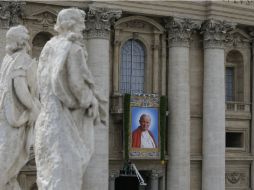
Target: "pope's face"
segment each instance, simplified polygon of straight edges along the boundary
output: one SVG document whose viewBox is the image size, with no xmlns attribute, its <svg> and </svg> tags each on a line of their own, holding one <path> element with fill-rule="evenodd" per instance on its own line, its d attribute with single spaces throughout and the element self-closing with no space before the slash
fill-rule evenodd
<svg viewBox="0 0 254 190">
<path fill-rule="evenodd" d="M 151 120 L 150 118 L 146 116 L 147 117 L 143 117 L 139 122 L 142 130 L 144 131 L 148 130 L 150 126 Z"/>
</svg>

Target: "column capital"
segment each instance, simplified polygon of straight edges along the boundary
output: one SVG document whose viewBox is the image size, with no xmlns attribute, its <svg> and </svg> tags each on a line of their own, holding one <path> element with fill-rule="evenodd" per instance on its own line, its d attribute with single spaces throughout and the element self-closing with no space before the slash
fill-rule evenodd
<svg viewBox="0 0 254 190">
<path fill-rule="evenodd" d="M 0 2 L 0 28 L 8 28 L 15 25 L 20 24 L 24 13 L 23 12 L 25 11 L 23 11 L 25 4 L 25 2 L 9 1 L 2 1 L 4 2 Z"/>
<path fill-rule="evenodd" d="M 168 32 L 168 36 L 169 46 L 174 46 L 189 47 L 189 43 L 191 38 L 191 35 L 195 30 L 200 28 L 200 23 L 196 21 L 186 18 L 178 18 L 170 17 L 166 19 L 165 18 L 166 25 L 165 23 L 165 28 L 166 28 Z"/>
<path fill-rule="evenodd" d="M 217 48 L 221 49 L 224 48 L 224 44 L 226 40 L 226 33 L 234 29 L 235 25 L 235 24 L 223 21 L 211 19 L 209 19 L 204 22 L 201 27 L 201 34 L 203 34 L 204 49 L 205 48 Z"/>
<path fill-rule="evenodd" d="M 121 17 L 122 11 L 120 10 L 115 10 L 106 8 L 102 8 L 94 7 L 90 6 L 88 12 L 87 11 L 86 28 L 87 36 L 88 38 L 92 38 L 109 39 L 110 30 L 112 23 L 113 25 L 115 21 Z"/>
</svg>

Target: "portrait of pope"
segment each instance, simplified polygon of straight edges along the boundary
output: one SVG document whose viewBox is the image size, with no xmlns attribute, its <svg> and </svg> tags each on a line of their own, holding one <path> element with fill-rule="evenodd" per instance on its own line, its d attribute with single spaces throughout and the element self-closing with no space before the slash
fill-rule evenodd
<svg viewBox="0 0 254 190">
<path fill-rule="evenodd" d="M 158 148 L 158 110 L 154 108 L 132 108 L 132 138 L 131 147 L 134 148 Z"/>
</svg>

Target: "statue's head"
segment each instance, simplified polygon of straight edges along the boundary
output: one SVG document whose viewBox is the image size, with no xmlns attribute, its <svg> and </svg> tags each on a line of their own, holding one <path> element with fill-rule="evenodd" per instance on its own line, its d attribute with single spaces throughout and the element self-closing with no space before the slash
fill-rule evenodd
<svg viewBox="0 0 254 190">
<path fill-rule="evenodd" d="M 75 8 L 67 8 L 69 9 L 64 9 L 59 12 L 57 18 L 56 24 L 55 26 L 55 30 L 60 34 L 71 32 L 80 34 L 85 28 L 85 22 L 84 24 L 85 18 L 85 12 L 82 10 Z"/>
<path fill-rule="evenodd" d="M 6 36 L 6 51 L 8 54 L 12 54 L 18 51 L 23 50 L 29 51 L 30 50 L 29 41 L 30 38 L 29 33 L 26 27 L 22 26 L 23 25 L 19 25 L 17 26 L 12 27 L 7 31 Z"/>
</svg>

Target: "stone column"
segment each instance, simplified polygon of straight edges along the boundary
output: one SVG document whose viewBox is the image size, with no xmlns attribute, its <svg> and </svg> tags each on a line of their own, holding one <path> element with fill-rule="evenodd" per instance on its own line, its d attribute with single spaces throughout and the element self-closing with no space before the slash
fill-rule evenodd
<svg viewBox="0 0 254 190">
<path fill-rule="evenodd" d="M 111 24 L 115 19 L 121 17 L 121 13 L 122 12 L 99 8 L 89 7 L 89 10 L 87 14 L 86 30 L 87 38 L 88 66 L 94 76 L 97 87 L 97 91 L 108 100 L 107 104 L 105 105 L 105 109 L 108 112 L 110 81 L 109 82 L 110 74 L 109 51 L 109 43 Z M 106 126 L 102 124 L 102 125 L 95 128 L 95 152 L 92 158 L 84 177 L 83 190 L 102 190 L 108 188 L 108 168 L 109 164 L 108 159 L 109 157 L 108 152 L 109 148 L 108 143 L 108 118 Z"/>
<path fill-rule="evenodd" d="M 170 18 L 165 26 L 168 30 L 169 58 L 168 66 L 169 70 L 168 77 L 168 88 L 169 110 L 169 118 L 168 149 L 169 157 L 167 169 L 167 184 L 168 190 L 190 190 L 190 96 L 189 73 L 189 43 L 191 34 L 194 28 L 198 28 L 198 24 L 196 24 L 187 19 L 176 19 Z"/>
<path fill-rule="evenodd" d="M 154 171 L 152 171 L 151 178 L 151 190 L 159 190 L 159 174 Z"/>
<path fill-rule="evenodd" d="M 204 62 L 203 105 L 203 150 L 202 173 L 202 190 L 225 190 L 225 76 L 224 69 L 225 71 L 224 58 L 224 46 L 225 34 L 231 27 L 224 22 L 212 20 L 207 20 L 202 27 L 202 32 L 204 36 Z"/>
</svg>

